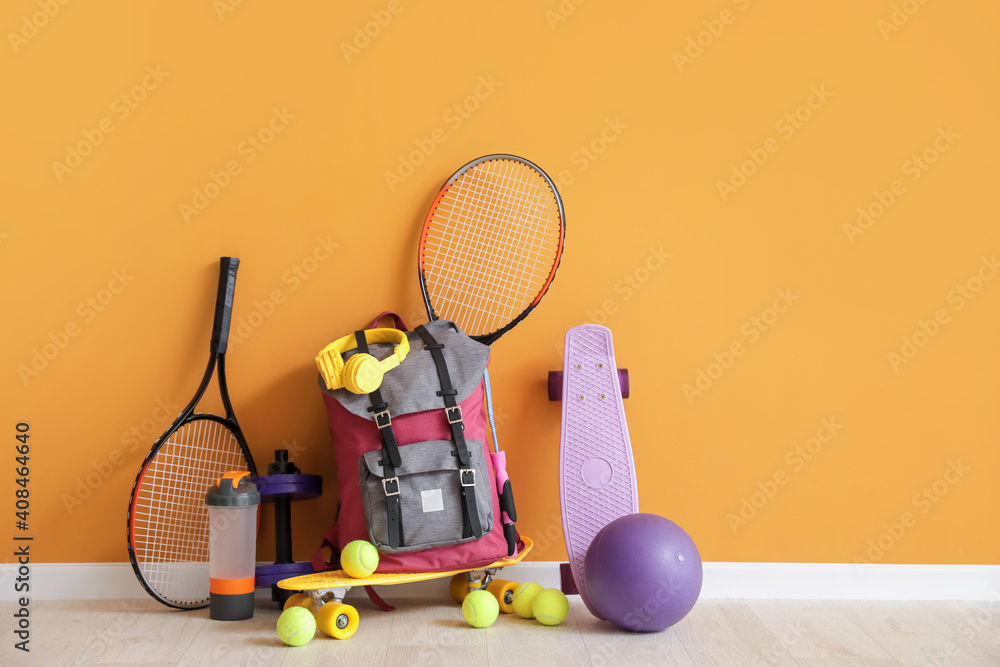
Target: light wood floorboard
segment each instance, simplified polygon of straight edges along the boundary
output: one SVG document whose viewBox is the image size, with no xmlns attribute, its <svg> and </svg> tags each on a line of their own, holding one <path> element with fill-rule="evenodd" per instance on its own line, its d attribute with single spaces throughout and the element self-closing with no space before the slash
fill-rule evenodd
<svg viewBox="0 0 1000 667">
<path fill-rule="evenodd" d="M 433 665 L 490 665 L 522 667 L 533 665 L 652 665 L 762 667 L 771 665 L 844 666 L 1000 665 L 1000 602 L 921 602 L 702 600 L 682 622 L 660 633 L 628 633 L 590 615 L 578 597 L 571 597 L 570 617 L 558 627 L 546 627 L 514 615 L 504 615 L 488 629 L 472 629 L 464 623 L 458 606 L 442 599 L 396 601 L 397 610 L 386 614 L 366 600 L 354 600 L 362 621 L 355 637 L 343 642 L 320 635 L 304 647 L 284 647 L 274 631 L 279 612 L 274 604 L 261 598 L 252 621 L 212 622 L 206 609 L 183 612 L 167 608 L 151 600 L 53 601 L 32 602 L 30 654 L 14 649 L 13 603 L 0 603 L 1 665 L 156 665 L 164 667 L 204 665 Z"/>
</svg>

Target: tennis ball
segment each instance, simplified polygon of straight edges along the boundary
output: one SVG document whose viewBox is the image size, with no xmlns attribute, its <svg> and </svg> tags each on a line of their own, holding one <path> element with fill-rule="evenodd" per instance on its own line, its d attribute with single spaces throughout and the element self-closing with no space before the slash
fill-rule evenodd
<svg viewBox="0 0 1000 667">
<path fill-rule="evenodd" d="M 302 607 L 294 606 L 283 611 L 277 622 L 277 631 L 280 638 L 287 646 L 301 646 L 307 644 L 314 636 L 317 628 L 315 619 L 309 611 Z"/>
<path fill-rule="evenodd" d="M 476 590 L 469 593 L 462 604 L 462 615 L 471 626 L 478 628 L 486 628 L 493 624 L 499 615 L 499 603 L 491 593 L 485 590 Z"/>
<path fill-rule="evenodd" d="M 569 608 L 568 599 L 560 590 L 548 588 L 537 593 L 533 601 L 532 610 L 534 616 L 539 623 L 549 626 L 557 626 L 567 617 Z"/>
<path fill-rule="evenodd" d="M 535 583 L 525 583 L 518 586 L 513 595 L 513 607 L 515 612 L 522 617 L 528 619 L 534 618 L 532 608 L 534 600 L 538 593 L 543 590 L 539 584 Z"/>
<path fill-rule="evenodd" d="M 369 542 L 362 540 L 354 540 L 346 545 L 341 555 L 341 568 L 350 576 L 356 578 L 365 578 L 370 576 L 376 569 L 379 563 L 379 556 L 375 547 Z"/>
<path fill-rule="evenodd" d="M 307 595 L 301 593 L 297 593 L 290 596 L 283 606 L 284 610 L 294 607 L 301 607 L 307 609 L 315 617 L 317 613 L 317 609 L 315 600 Z"/>
</svg>

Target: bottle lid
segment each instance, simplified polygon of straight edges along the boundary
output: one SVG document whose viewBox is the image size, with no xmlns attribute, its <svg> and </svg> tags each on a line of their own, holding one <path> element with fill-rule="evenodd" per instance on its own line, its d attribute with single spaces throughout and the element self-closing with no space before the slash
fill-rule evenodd
<svg viewBox="0 0 1000 667">
<path fill-rule="evenodd" d="M 217 507 L 246 507 L 260 505 L 260 495 L 255 484 L 251 480 L 249 471 L 231 471 L 226 473 L 206 492 L 205 501 L 208 506 Z"/>
</svg>

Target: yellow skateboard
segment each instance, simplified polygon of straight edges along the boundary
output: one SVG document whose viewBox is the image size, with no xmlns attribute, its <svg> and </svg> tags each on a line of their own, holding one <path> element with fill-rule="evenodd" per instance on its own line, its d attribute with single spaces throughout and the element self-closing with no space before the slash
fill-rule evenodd
<svg viewBox="0 0 1000 667">
<path fill-rule="evenodd" d="M 347 639 L 356 632 L 359 622 L 357 610 L 343 601 L 347 593 L 354 587 L 403 584 L 447 577 L 451 577 L 449 591 L 453 599 L 461 603 L 472 590 L 486 589 L 497 598 L 501 613 L 513 613 L 513 595 L 518 583 L 494 578 L 500 568 L 516 565 L 532 550 L 533 541 L 521 535 L 523 547 L 516 556 L 503 558 L 480 568 L 429 572 L 397 573 L 377 573 L 365 578 L 354 578 L 339 570 L 304 575 L 279 581 L 277 586 L 283 589 L 305 593 L 315 601 L 317 609 L 317 626 L 327 634 L 337 639 Z"/>
</svg>

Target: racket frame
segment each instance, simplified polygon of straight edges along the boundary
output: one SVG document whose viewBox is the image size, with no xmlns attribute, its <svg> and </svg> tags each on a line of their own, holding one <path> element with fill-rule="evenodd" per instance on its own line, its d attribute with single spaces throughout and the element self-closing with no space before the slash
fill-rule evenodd
<svg viewBox="0 0 1000 667">
<path fill-rule="evenodd" d="M 527 166 L 543 177 L 551 191 L 558 206 L 559 222 L 559 240 L 552 268 L 543 285 L 532 301 L 521 313 L 500 329 L 486 334 L 470 335 L 473 339 L 489 346 L 523 320 L 538 304 L 548 291 L 561 263 L 566 229 L 565 211 L 562 199 L 554 183 L 547 173 L 536 164 L 526 159 L 509 154 L 491 154 L 474 159 L 464 165 L 448 178 L 437 194 L 427 214 L 420 236 L 418 252 L 418 274 L 425 307 L 430 321 L 435 321 L 439 319 L 431 302 L 427 287 L 423 261 L 428 228 L 441 201 L 450 189 L 453 183 L 480 164 L 491 161 L 510 160 Z"/>
<path fill-rule="evenodd" d="M 143 575 L 134 546 L 135 532 L 134 507 L 149 466 L 164 444 L 183 426 L 196 421 L 207 420 L 221 424 L 233 434 L 242 452 L 251 476 L 257 476 L 255 464 L 244 435 L 233 410 L 226 380 L 225 362 L 237 270 L 239 263 L 238 258 L 222 257 L 220 265 L 219 291 L 217 298 L 209 360 L 204 375 L 194 396 L 167 430 L 156 440 L 144 459 L 131 489 L 127 518 L 127 544 L 131 566 L 140 584 L 156 600 L 168 606 L 179 609 L 205 608 L 209 602 L 207 594 L 205 600 L 192 604 L 183 604 L 168 599 L 151 586 Z M 226 416 L 220 417 L 210 413 L 194 413 L 194 409 L 204 396 L 216 367 L 219 390 Z"/>
</svg>

